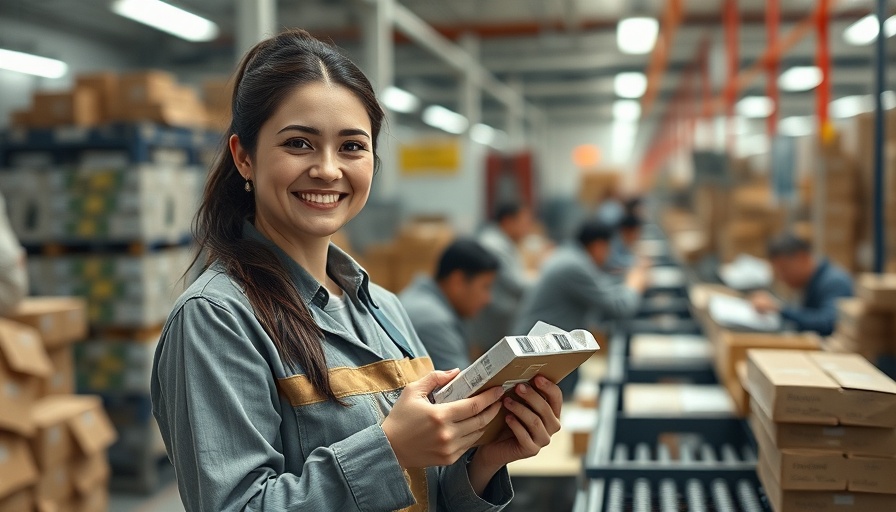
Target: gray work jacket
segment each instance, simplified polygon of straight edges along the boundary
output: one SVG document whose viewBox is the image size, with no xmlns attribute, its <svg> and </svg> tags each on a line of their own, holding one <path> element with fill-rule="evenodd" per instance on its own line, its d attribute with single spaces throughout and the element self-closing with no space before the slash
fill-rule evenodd
<svg viewBox="0 0 896 512">
<path fill-rule="evenodd" d="M 416 331 L 432 360 L 433 366 L 439 370 L 464 369 L 470 365 L 469 351 L 463 324 L 461 320 L 443 292 L 431 277 L 423 275 L 416 278 L 414 282 L 398 295 Z"/>
<path fill-rule="evenodd" d="M 323 346 L 333 389 L 350 407 L 344 407 L 320 396 L 303 373 L 288 370 L 274 344 L 257 319 L 243 289 L 219 266 L 212 266 L 180 297 L 166 324 L 155 356 L 151 386 L 153 409 L 176 472 L 181 497 L 187 511 L 362 511 L 417 510 L 498 511 L 508 503 L 513 494 L 506 468 L 493 478 L 481 499 L 470 486 L 466 468 L 470 452 L 452 466 L 402 470 L 380 425 L 405 386 L 433 368 L 396 296 L 369 282 L 369 277 L 350 257 L 331 244 L 327 264 L 328 273 L 345 291 L 345 298 L 367 315 L 356 329 L 341 325 L 322 309 L 329 299 L 325 288 L 249 223 L 244 224 L 244 237 L 264 244 L 279 257 L 325 336 Z M 361 298 L 364 293 L 404 337 L 414 357 L 407 357 L 370 313 Z"/>
</svg>

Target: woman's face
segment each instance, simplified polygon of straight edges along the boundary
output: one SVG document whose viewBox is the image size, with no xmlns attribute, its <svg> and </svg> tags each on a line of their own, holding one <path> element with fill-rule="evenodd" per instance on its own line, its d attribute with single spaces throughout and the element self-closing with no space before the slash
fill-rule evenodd
<svg viewBox="0 0 896 512">
<path fill-rule="evenodd" d="M 255 225 L 263 232 L 294 242 L 329 237 L 360 212 L 368 199 L 374 168 L 373 140 L 370 119 L 363 104 L 349 89 L 333 84 L 315 82 L 300 87 L 289 93 L 270 119 L 261 127 L 254 158 L 244 155 L 244 164 L 240 166 L 238 152 L 233 153 L 243 176 L 252 180 L 256 202 Z"/>
</svg>

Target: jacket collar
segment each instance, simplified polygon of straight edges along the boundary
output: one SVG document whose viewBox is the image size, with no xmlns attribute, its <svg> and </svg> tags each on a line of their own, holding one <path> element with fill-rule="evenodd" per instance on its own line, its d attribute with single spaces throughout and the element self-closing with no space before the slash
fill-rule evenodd
<svg viewBox="0 0 896 512">
<path fill-rule="evenodd" d="M 243 238 L 255 241 L 260 243 L 273 252 L 287 271 L 296 287 L 300 296 L 306 305 L 313 305 L 322 309 L 329 302 L 329 293 L 324 286 L 320 283 L 284 251 L 259 231 L 247 218 L 243 223 Z M 359 294 L 365 293 L 367 297 L 372 297 L 369 290 L 370 276 L 360 267 L 356 261 L 338 247 L 330 243 L 327 261 L 327 273 L 354 301 L 359 302 Z"/>
</svg>

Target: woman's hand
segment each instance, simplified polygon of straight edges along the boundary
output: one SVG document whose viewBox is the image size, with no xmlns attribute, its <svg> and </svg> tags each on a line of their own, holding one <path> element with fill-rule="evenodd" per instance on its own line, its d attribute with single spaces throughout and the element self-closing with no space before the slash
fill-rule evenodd
<svg viewBox="0 0 896 512">
<path fill-rule="evenodd" d="M 432 404 L 428 398 L 429 393 L 438 387 L 451 381 L 460 371 L 456 369 L 449 371 L 435 371 L 406 386 L 395 405 L 381 425 L 401 466 L 405 469 L 449 465 L 454 463 L 478 440 L 486 426 L 499 413 L 501 405 L 498 401 L 504 392 L 501 387 L 492 388 L 474 397 L 445 404 Z"/>
<path fill-rule="evenodd" d="M 468 467 L 469 478 L 474 490 L 480 495 L 496 472 L 508 463 L 536 455 L 543 447 L 548 445 L 553 434 L 560 430 L 560 415 L 562 403 L 562 393 L 558 386 L 540 374 L 533 380 L 534 388 L 526 384 L 517 384 L 515 391 L 524 403 L 517 402 L 507 396 L 504 400 L 504 404 L 508 411 L 506 422 L 512 434 L 503 436 L 493 442 L 479 447 Z"/>
</svg>

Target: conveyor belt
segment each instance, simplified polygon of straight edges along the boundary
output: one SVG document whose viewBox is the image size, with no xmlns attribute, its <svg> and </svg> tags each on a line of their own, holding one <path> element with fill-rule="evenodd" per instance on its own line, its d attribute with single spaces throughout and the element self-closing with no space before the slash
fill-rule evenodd
<svg viewBox="0 0 896 512">
<path fill-rule="evenodd" d="M 608 481 L 600 480 L 591 481 L 586 489 L 579 495 L 573 512 L 768 512 L 772 511 L 756 478 L 746 478 L 731 482 L 721 479 L 709 480 L 691 479 L 681 483 L 671 479 L 664 479 L 656 481 L 640 478 L 631 483 L 618 479 Z"/>
</svg>

